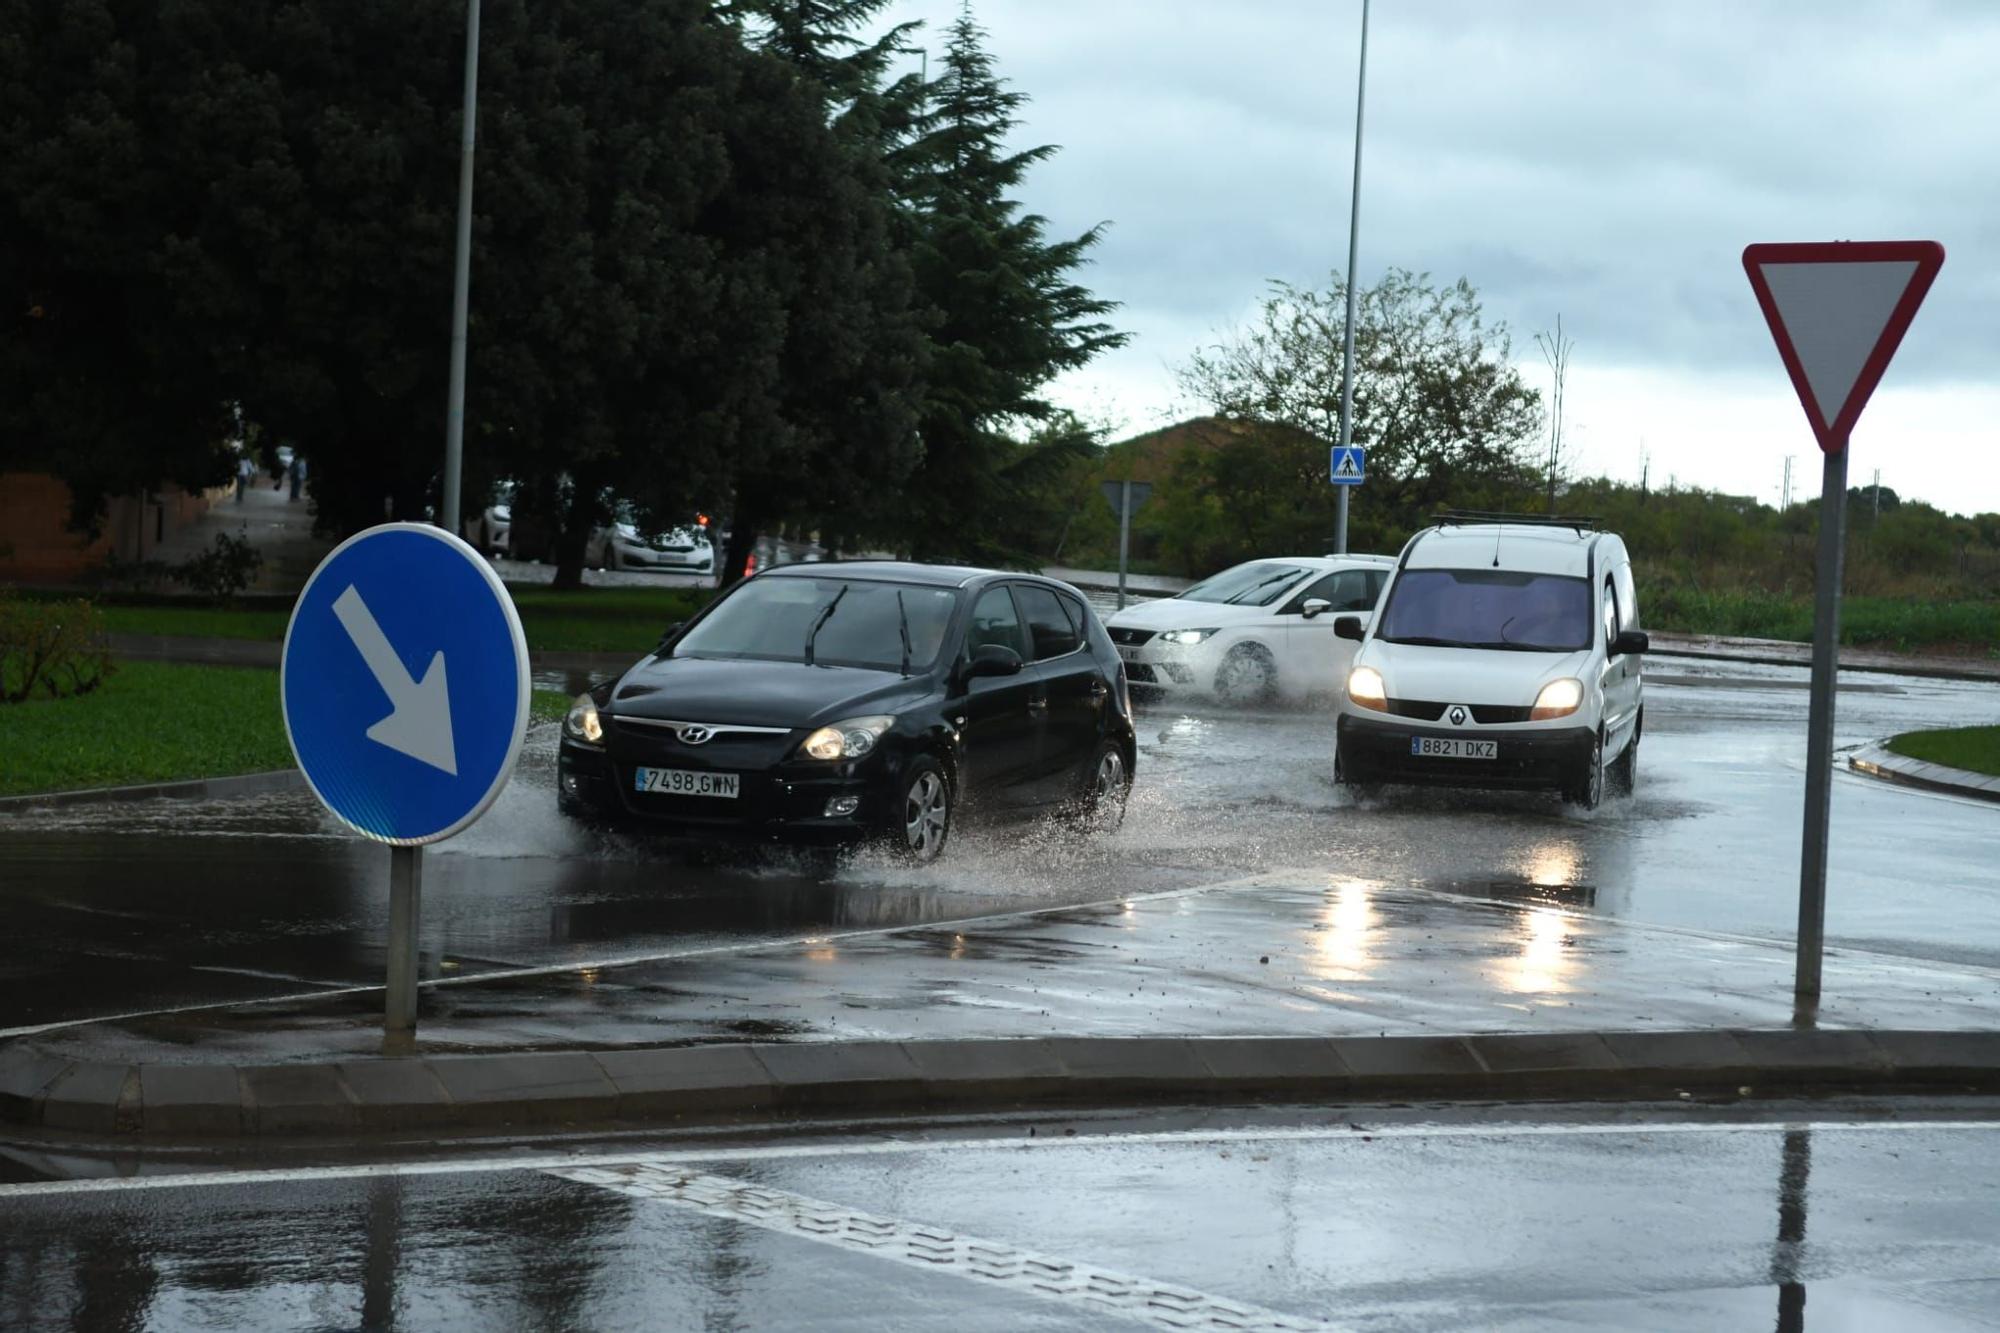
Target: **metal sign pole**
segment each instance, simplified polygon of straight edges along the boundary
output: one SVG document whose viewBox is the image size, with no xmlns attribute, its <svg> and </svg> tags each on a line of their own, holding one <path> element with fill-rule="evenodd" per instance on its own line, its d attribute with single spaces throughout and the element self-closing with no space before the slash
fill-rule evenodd
<svg viewBox="0 0 2000 1333">
<path fill-rule="evenodd" d="M 417 926 L 420 914 L 422 846 L 394 846 L 391 851 L 390 902 L 387 955 L 387 987 L 384 1023 L 385 1036 L 412 1035 L 416 1028 L 418 988 Z"/>
<path fill-rule="evenodd" d="M 1128 479 L 1120 482 L 1120 529 L 1117 609 L 1122 611 L 1127 605 L 1127 572 L 1129 549 L 1130 524 L 1132 508 L 1132 482 Z"/>
<path fill-rule="evenodd" d="M 1829 839 L 1833 735 L 1847 503 L 1848 451 L 1845 443 L 1826 454 L 1824 463 L 1808 737 L 1808 746 L 1795 989 L 1795 1003 L 1801 1012 L 1810 1012 L 1820 997 L 1825 914 L 1825 894 Z"/>
<path fill-rule="evenodd" d="M 1363 0 L 1359 68 L 1357 79 L 1357 102 L 1350 223 L 1350 240 L 1345 281 L 1346 295 L 1342 389 L 1339 444 L 1344 449 L 1352 444 L 1352 414 L 1355 352 L 1354 348 L 1357 289 L 1356 269 L 1358 249 L 1359 191 L 1361 178 L 1363 111 L 1365 103 L 1365 81 L 1369 0 Z M 1348 550 L 1349 490 L 1343 485 L 1337 495 L 1335 554 L 1344 555 Z"/>
</svg>

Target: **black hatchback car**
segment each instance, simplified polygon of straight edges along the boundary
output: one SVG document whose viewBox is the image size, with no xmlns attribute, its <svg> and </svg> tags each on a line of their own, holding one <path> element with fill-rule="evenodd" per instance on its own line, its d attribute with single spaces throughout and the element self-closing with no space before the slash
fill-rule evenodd
<svg viewBox="0 0 2000 1333">
<path fill-rule="evenodd" d="M 1135 732 L 1122 666 L 1105 629 L 1082 598 L 1065 584 L 1030 575 L 895 562 L 857 562 L 774 567 L 734 586 L 623 676 L 577 698 L 565 721 L 559 755 L 558 805 L 576 817 L 687 833 L 834 841 L 886 836 L 916 860 L 941 853 L 959 810 L 1064 809 L 1114 819 L 1122 810 L 1135 765 Z"/>
</svg>

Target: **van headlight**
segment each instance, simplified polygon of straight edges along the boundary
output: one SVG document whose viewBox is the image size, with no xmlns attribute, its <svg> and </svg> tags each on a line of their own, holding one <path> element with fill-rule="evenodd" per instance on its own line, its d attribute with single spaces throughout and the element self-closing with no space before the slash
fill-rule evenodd
<svg viewBox="0 0 2000 1333">
<path fill-rule="evenodd" d="M 1550 682 L 1541 690 L 1531 710 L 1530 721 L 1548 720 L 1573 714 L 1580 707 L 1583 697 L 1583 687 L 1579 680 L 1572 678 L 1562 678 Z"/>
<path fill-rule="evenodd" d="M 894 725 L 895 718 L 886 714 L 856 718 L 819 728 L 809 735 L 803 743 L 802 750 L 809 757 L 820 760 L 858 759 L 872 752 L 881 736 Z"/>
<path fill-rule="evenodd" d="M 603 730 L 599 713 L 593 699 L 587 693 L 577 696 L 564 720 L 563 731 L 566 737 L 586 744 L 597 745 L 602 744 Z"/>
<path fill-rule="evenodd" d="M 1359 665 L 1351 671 L 1347 681 L 1347 692 L 1351 701 L 1360 706 L 1379 711 L 1386 711 L 1386 686 L 1381 673 L 1373 667 Z"/>
<path fill-rule="evenodd" d="M 1159 637 L 1162 642 L 1185 645 L 1196 645 L 1219 632 L 1218 628 L 1174 629 L 1163 633 Z"/>
</svg>

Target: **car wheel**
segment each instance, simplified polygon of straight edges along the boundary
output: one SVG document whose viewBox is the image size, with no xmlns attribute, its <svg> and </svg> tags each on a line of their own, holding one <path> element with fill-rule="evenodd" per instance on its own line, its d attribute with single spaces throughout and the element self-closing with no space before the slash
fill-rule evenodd
<svg viewBox="0 0 2000 1333">
<path fill-rule="evenodd" d="M 1589 753 L 1563 793 L 1565 802 L 1586 810 L 1596 809 L 1601 803 L 1605 782 L 1605 768 L 1603 760 L 1603 742 L 1601 733 L 1593 739 Z"/>
<path fill-rule="evenodd" d="M 952 808 L 951 787 L 942 769 L 933 759 L 919 758 L 908 767 L 903 778 L 903 796 L 899 804 L 900 852 L 916 863 L 929 863 L 940 856 L 949 837 Z"/>
<path fill-rule="evenodd" d="M 1235 705 L 1263 704 L 1269 702 L 1276 692 L 1276 667 L 1268 651 L 1258 644 L 1246 644 L 1232 649 L 1218 669 L 1214 684 L 1214 693 L 1224 702 Z"/>
<path fill-rule="evenodd" d="M 1371 797 L 1379 791 L 1380 784 L 1357 776 L 1348 762 L 1341 747 L 1336 745 L 1334 760 L 1334 780 L 1336 784 L 1345 788 L 1357 799 Z"/>
<path fill-rule="evenodd" d="M 1106 739 L 1099 742 L 1090 765 L 1084 771 L 1085 785 L 1079 808 L 1083 824 L 1103 832 L 1114 831 L 1122 825 L 1133 777 L 1122 748 L 1114 740 Z"/>
</svg>

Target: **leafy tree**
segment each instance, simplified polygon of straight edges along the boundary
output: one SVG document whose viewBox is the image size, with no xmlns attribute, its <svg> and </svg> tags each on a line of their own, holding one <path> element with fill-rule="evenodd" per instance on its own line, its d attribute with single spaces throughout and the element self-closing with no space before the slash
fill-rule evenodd
<svg viewBox="0 0 2000 1333">
<path fill-rule="evenodd" d="M 1397 529 L 1445 504 L 1499 506 L 1524 495 L 1535 471 L 1528 449 L 1541 424 L 1540 397 L 1510 364 L 1511 346 L 1504 325 L 1486 326 L 1475 290 L 1466 279 L 1438 288 L 1427 277 L 1396 268 L 1358 296 L 1353 440 L 1368 449 L 1369 482 L 1353 518 L 1364 536 L 1379 514 Z M 1196 353 L 1178 374 L 1183 388 L 1227 419 L 1287 426 L 1285 457 L 1263 462 L 1228 451 L 1217 456 L 1214 483 L 1235 511 L 1268 504 L 1331 515 L 1334 500 L 1326 476 L 1328 443 L 1338 438 L 1345 282 L 1337 273 L 1323 292 L 1275 281 L 1251 325 Z"/>
</svg>

